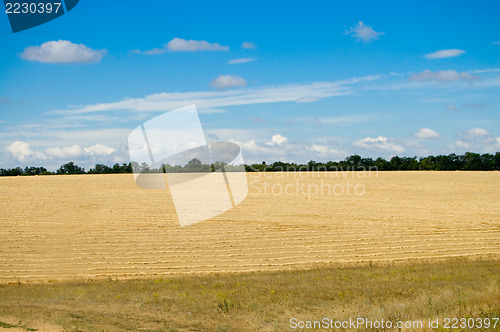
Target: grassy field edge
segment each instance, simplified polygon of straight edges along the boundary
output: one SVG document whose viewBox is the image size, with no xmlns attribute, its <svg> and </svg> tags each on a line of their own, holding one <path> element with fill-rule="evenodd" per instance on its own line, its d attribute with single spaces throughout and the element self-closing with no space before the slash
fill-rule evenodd
<svg viewBox="0 0 500 332">
<path fill-rule="evenodd" d="M 426 320 L 433 318 L 455 317 L 459 318 L 500 317 L 500 260 L 488 258 L 475 259 L 454 258 L 437 261 L 423 260 L 401 263 L 374 263 L 356 266 L 347 264 L 321 264 L 306 269 L 262 272 L 219 273 L 123 280 L 75 280 L 51 283 L 0 285 L 0 321 L 11 326 L 30 326 L 30 329 L 47 330 L 76 331 L 192 331 L 197 330 L 242 331 L 275 331 L 290 330 L 290 318 L 305 321 L 326 318 L 340 320 L 361 317 L 374 320 Z"/>
</svg>

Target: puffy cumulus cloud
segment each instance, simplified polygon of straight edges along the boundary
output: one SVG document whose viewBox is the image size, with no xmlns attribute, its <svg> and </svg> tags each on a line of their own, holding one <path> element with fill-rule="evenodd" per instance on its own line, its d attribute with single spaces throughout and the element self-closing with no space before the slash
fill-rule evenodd
<svg viewBox="0 0 500 332">
<path fill-rule="evenodd" d="M 172 51 L 184 51 L 188 52 L 199 51 L 229 51 L 229 46 L 224 46 L 217 43 L 212 43 L 202 40 L 187 40 L 176 37 L 170 41 L 167 45 L 168 49 Z"/>
<path fill-rule="evenodd" d="M 490 132 L 485 129 L 481 128 L 472 128 L 472 129 L 458 133 L 461 138 L 457 140 L 449 147 L 452 149 L 462 153 L 467 151 L 471 152 L 484 153 L 494 153 L 500 150 L 500 137 L 494 137 Z"/>
<path fill-rule="evenodd" d="M 454 70 L 438 71 L 434 72 L 427 69 L 423 71 L 423 72 L 411 75 L 409 79 L 413 81 L 431 81 L 444 83 L 445 82 L 449 82 L 464 81 L 468 83 L 472 83 L 475 81 L 480 79 L 480 77 L 471 75 L 471 74 L 464 72 L 458 72 Z"/>
<path fill-rule="evenodd" d="M 424 55 L 428 59 L 437 59 L 455 57 L 459 56 L 465 53 L 465 51 L 464 50 L 456 49 L 444 49 L 446 50 L 441 50 L 431 53 Z"/>
<path fill-rule="evenodd" d="M 378 36 L 385 34 L 382 32 L 377 32 L 371 27 L 366 25 L 361 21 L 359 21 L 357 25 L 351 28 L 347 31 L 346 30 L 345 34 L 350 34 L 355 38 L 360 41 L 362 41 L 366 43 L 370 42 L 370 41 L 378 39 Z"/>
<path fill-rule="evenodd" d="M 135 54 L 139 54 L 154 55 L 163 54 L 169 51 L 178 52 L 186 52 L 209 51 L 229 51 L 229 46 L 220 45 L 219 43 L 211 43 L 207 41 L 201 40 L 188 40 L 176 37 L 161 47 L 143 51 L 139 49 L 132 50 L 128 53 Z"/>
<path fill-rule="evenodd" d="M 238 59 L 233 59 L 228 61 L 228 64 L 241 64 L 256 61 L 256 59 L 254 58 L 236 58 Z"/>
<path fill-rule="evenodd" d="M 466 149 L 470 148 L 470 144 L 461 140 L 456 140 L 455 142 L 455 146 L 460 148 L 464 148 Z"/>
<path fill-rule="evenodd" d="M 82 44 L 75 44 L 65 40 L 60 40 L 56 41 L 50 41 L 38 46 L 30 46 L 24 49 L 24 50 L 21 54 L 21 58 L 25 60 L 34 61 L 45 63 L 96 63 L 101 61 L 102 57 L 106 54 L 107 50 L 94 50 Z"/>
<path fill-rule="evenodd" d="M 235 75 L 221 75 L 214 80 L 209 84 L 213 87 L 221 90 L 230 88 L 235 87 L 243 87 L 247 85 L 247 81 L 243 78 Z"/>
<path fill-rule="evenodd" d="M 108 156 L 112 154 L 117 151 L 115 149 L 101 144 L 96 144 L 91 146 L 82 148 L 78 145 L 76 145 L 65 147 L 54 147 L 46 148 L 45 151 L 46 155 L 52 158 L 77 158 L 87 156 Z"/>
<path fill-rule="evenodd" d="M 96 144 L 94 145 L 84 149 L 85 152 L 91 155 L 103 156 L 112 154 L 112 153 L 116 152 L 116 150 L 110 147 L 100 144 Z"/>
<path fill-rule="evenodd" d="M 45 157 L 42 153 L 37 153 L 31 148 L 30 144 L 22 141 L 15 141 L 7 147 L 7 151 L 11 153 L 14 158 L 19 161 L 22 162 L 26 160 L 31 157 L 35 157 L 39 159 L 44 159 Z"/>
<path fill-rule="evenodd" d="M 84 152 L 84 150 L 78 145 L 72 145 L 74 146 L 60 148 L 58 147 L 48 148 L 44 151 L 49 157 L 66 158 L 74 158 L 78 157 L 83 156 Z"/>
<path fill-rule="evenodd" d="M 441 137 L 441 135 L 435 131 L 431 129 L 427 128 L 420 128 L 418 132 L 414 135 L 417 139 L 437 139 Z"/>
<path fill-rule="evenodd" d="M 246 49 L 255 50 L 256 48 L 256 47 L 255 43 L 248 41 L 242 43 L 241 48 Z"/>
<path fill-rule="evenodd" d="M 387 137 L 380 136 L 375 138 L 367 137 L 354 142 L 353 145 L 364 148 L 369 149 L 374 149 L 387 152 L 394 153 L 402 153 L 406 150 L 403 146 L 390 142 Z"/>
<path fill-rule="evenodd" d="M 273 145 L 282 145 L 288 141 L 289 140 L 285 137 L 279 134 L 275 134 L 277 135 L 273 135 L 270 144 Z"/>
<path fill-rule="evenodd" d="M 466 138 L 472 139 L 474 138 L 481 137 L 485 137 L 490 135 L 490 134 L 486 129 L 480 128 L 473 128 L 469 130 L 461 133 L 460 135 Z"/>
<path fill-rule="evenodd" d="M 285 137 L 279 134 L 274 134 L 270 140 L 248 139 L 243 138 L 238 140 L 229 138 L 224 138 L 221 140 L 232 142 L 237 144 L 241 147 L 246 163 L 259 163 L 264 160 L 271 162 L 277 161 L 305 163 L 310 160 L 337 160 L 345 158 L 348 154 L 347 151 L 342 150 L 338 145 L 338 143 L 333 141 L 329 138 L 319 138 L 309 141 L 300 140 L 296 141 L 292 141 Z M 269 134 L 262 134 L 261 137 L 265 137 Z M 256 137 L 255 132 L 251 136 Z"/>
</svg>

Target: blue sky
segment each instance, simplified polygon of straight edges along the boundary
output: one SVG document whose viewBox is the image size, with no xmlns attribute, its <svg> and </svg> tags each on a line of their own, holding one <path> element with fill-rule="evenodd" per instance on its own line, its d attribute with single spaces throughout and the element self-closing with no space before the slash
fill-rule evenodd
<svg viewBox="0 0 500 332">
<path fill-rule="evenodd" d="M 12 34 L 6 14 L 0 17 L 0 167 L 43 165 L 53 169 L 70 160 L 88 168 L 96 163 L 128 162 L 127 137 L 134 128 L 155 116 L 182 106 L 196 103 L 208 139 L 235 142 L 241 145 L 246 162 L 276 161 L 338 160 L 355 153 L 371 157 L 418 156 L 466 152 L 493 153 L 500 150 L 500 25 L 498 21 L 499 1 L 483 1 L 480 5 L 465 1 L 375 2 L 336 3 L 329 1 L 256 1 L 244 3 L 231 1 L 208 2 L 126 1 L 80 2 L 77 7 L 62 17 L 33 29 Z"/>
</svg>

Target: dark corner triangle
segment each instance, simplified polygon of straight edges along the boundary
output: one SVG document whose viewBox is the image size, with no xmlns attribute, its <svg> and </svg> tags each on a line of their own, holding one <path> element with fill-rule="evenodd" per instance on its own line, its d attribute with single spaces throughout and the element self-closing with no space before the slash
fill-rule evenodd
<svg viewBox="0 0 500 332">
<path fill-rule="evenodd" d="M 79 0 L 65 0 L 66 10 L 68 12 L 72 9 L 78 4 Z"/>
</svg>

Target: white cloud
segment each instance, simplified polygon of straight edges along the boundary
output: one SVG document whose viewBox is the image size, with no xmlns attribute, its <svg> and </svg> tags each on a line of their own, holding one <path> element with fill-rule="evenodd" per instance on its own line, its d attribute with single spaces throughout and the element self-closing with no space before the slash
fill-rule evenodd
<svg viewBox="0 0 500 332">
<path fill-rule="evenodd" d="M 115 149 L 102 144 L 95 144 L 91 146 L 83 148 L 76 144 L 72 146 L 62 147 L 54 147 L 46 148 L 45 151 L 46 155 L 52 158 L 75 158 L 87 156 L 108 156 L 116 152 Z"/>
<path fill-rule="evenodd" d="M 25 48 L 20 57 L 25 60 L 34 61 L 45 63 L 95 63 L 100 62 L 101 58 L 106 54 L 107 50 L 94 50 L 82 44 L 75 44 L 65 40 L 60 40 L 56 41 L 50 41 L 38 46 L 32 46 Z"/>
<path fill-rule="evenodd" d="M 393 143 L 389 142 L 387 137 L 380 136 L 376 138 L 365 137 L 365 138 L 354 142 L 353 145 L 364 148 L 369 149 L 375 149 L 388 152 L 395 153 L 402 153 L 406 150 L 403 146 Z"/>
<path fill-rule="evenodd" d="M 500 137 L 494 137 L 490 132 L 485 129 L 481 128 L 473 128 L 463 132 L 459 132 L 459 136 L 463 138 L 455 141 L 450 147 L 461 152 L 470 151 L 480 153 L 494 153 L 499 151 L 500 145 Z"/>
<path fill-rule="evenodd" d="M 143 53 L 149 55 L 154 55 L 163 54 L 167 52 L 168 50 L 168 48 L 166 44 L 161 48 L 154 48 L 150 50 L 145 50 L 147 51 L 141 52 L 140 50 L 136 50 L 130 52 L 138 54 Z"/>
<path fill-rule="evenodd" d="M 465 51 L 464 50 L 456 49 L 444 49 L 446 50 L 441 50 L 431 53 L 424 55 L 428 59 L 437 59 L 455 57 L 459 56 L 465 53 Z"/>
<path fill-rule="evenodd" d="M 100 144 L 96 144 L 94 145 L 84 149 L 85 152 L 91 155 L 95 155 L 102 156 L 109 155 L 115 152 L 116 152 L 116 150 L 110 147 Z"/>
<path fill-rule="evenodd" d="M 197 51 L 229 51 L 229 46 L 224 46 L 217 43 L 210 43 L 206 41 L 202 40 L 187 40 L 179 38 L 173 38 L 167 45 L 168 49 L 172 51 L 186 51 L 190 52 Z"/>
<path fill-rule="evenodd" d="M 7 149 L 17 160 L 22 162 L 23 161 L 28 157 L 34 155 L 34 151 L 31 149 L 30 144 L 22 141 L 15 141 L 15 142 L 8 146 Z"/>
<path fill-rule="evenodd" d="M 233 59 L 229 61 L 228 60 L 228 64 L 239 64 L 251 62 L 256 61 L 256 59 L 254 58 L 236 58 L 238 59 Z"/>
<path fill-rule="evenodd" d="M 345 151 L 335 148 L 336 143 L 331 141 L 331 137 L 321 138 L 316 138 L 309 141 L 290 141 L 280 134 L 275 135 L 270 141 L 266 142 L 255 139 L 255 137 L 270 137 L 269 131 L 273 129 L 265 129 L 261 130 L 257 133 L 253 130 L 243 134 L 246 137 L 241 137 L 242 130 L 233 129 L 223 134 L 220 138 L 223 141 L 227 141 L 236 143 L 241 147 L 247 163 L 259 163 L 264 160 L 272 162 L 276 161 L 305 163 L 310 160 L 338 160 L 344 158 L 349 154 Z M 227 137 L 235 137 L 240 136 L 238 139 Z M 272 142 L 281 142 L 280 145 Z"/>
<path fill-rule="evenodd" d="M 245 105 L 266 103 L 312 101 L 334 96 L 346 95 L 351 93 L 348 85 L 381 79 L 380 74 L 371 76 L 359 77 L 339 81 L 327 82 L 315 82 L 308 84 L 292 84 L 276 86 L 267 86 L 250 89 L 241 89 L 225 91 L 212 91 L 190 92 L 167 92 L 149 95 L 142 98 L 128 98 L 115 102 L 95 104 L 72 109 L 51 111 L 50 114 L 78 114 L 96 112 L 124 111 L 124 110 L 148 112 L 155 111 L 162 112 L 186 106 L 194 103 L 199 110 L 231 106 Z"/>
<path fill-rule="evenodd" d="M 249 49 L 253 50 L 257 48 L 256 47 L 255 43 L 247 41 L 248 42 L 243 42 L 241 46 L 244 49 Z"/>
<path fill-rule="evenodd" d="M 317 144 L 313 144 L 310 146 L 306 146 L 306 149 L 311 152 L 318 156 L 324 158 L 329 159 L 331 158 L 336 159 L 340 157 L 345 156 L 348 154 L 347 152 L 342 150 L 334 149 L 326 145 Z"/>
<path fill-rule="evenodd" d="M 415 135 L 416 138 L 421 139 L 437 139 L 441 137 L 440 134 L 433 130 L 428 128 L 420 128 L 418 132 Z"/>
<path fill-rule="evenodd" d="M 139 49 L 129 51 L 129 53 L 136 54 L 141 54 L 154 55 L 163 54 L 169 51 L 180 52 L 212 51 L 229 51 L 229 46 L 224 46 L 217 43 L 212 43 L 202 40 L 188 40 L 176 37 L 170 41 L 166 44 L 159 48 L 154 48 L 150 50 L 142 51 Z"/>
<path fill-rule="evenodd" d="M 75 145 L 66 147 L 53 147 L 45 149 L 45 153 L 39 152 L 32 148 L 29 143 L 21 141 L 16 141 L 9 145 L 6 149 L 18 162 L 37 163 L 43 160 L 44 164 L 47 162 L 47 158 L 49 158 L 49 164 L 53 160 L 63 159 L 72 158 L 77 158 L 89 156 L 107 156 L 115 152 L 116 150 L 100 144 L 97 144 L 88 148 L 82 149 L 79 145 Z M 43 165 L 46 166 L 56 166 L 54 165 Z"/>
<path fill-rule="evenodd" d="M 201 109 L 198 109 L 198 113 L 203 114 L 217 114 L 226 113 L 226 110 L 217 108 L 205 108 Z"/>
<path fill-rule="evenodd" d="M 244 78 L 234 75 L 221 75 L 214 80 L 209 84 L 213 87 L 221 90 L 230 88 L 235 87 L 242 87 L 246 86 L 247 82 Z"/>
<path fill-rule="evenodd" d="M 448 104 L 447 106 L 447 110 L 452 111 L 458 111 L 459 109 L 455 106 L 452 104 Z"/>
<path fill-rule="evenodd" d="M 466 149 L 470 148 L 470 145 L 468 143 L 461 140 L 457 140 L 456 142 L 455 140 L 455 146 L 460 148 L 464 148 Z"/>
<path fill-rule="evenodd" d="M 269 144 L 274 145 L 282 145 L 288 141 L 289 140 L 285 137 L 279 134 L 277 134 L 272 136 L 271 143 Z"/>
<path fill-rule="evenodd" d="M 370 42 L 370 41 L 378 39 L 378 35 L 379 36 L 385 33 L 381 32 L 376 32 L 372 27 L 364 25 L 363 21 L 359 21 L 357 26 L 350 28 L 347 32 L 346 30 L 345 34 L 352 34 L 353 37 L 366 43 Z"/>
<path fill-rule="evenodd" d="M 500 45 L 500 41 L 498 41 L 496 42 L 491 43 L 494 45 Z"/>
<path fill-rule="evenodd" d="M 439 71 L 433 72 L 427 69 L 422 72 L 417 74 L 410 75 L 410 80 L 417 81 L 431 81 L 444 82 L 465 81 L 469 83 L 473 83 L 475 81 L 481 79 L 477 76 L 474 76 L 468 73 L 464 72 L 458 72 L 454 70 Z"/>
<path fill-rule="evenodd" d="M 484 137 L 490 135 L 490 134 L 486 129 L 480 128 L 473 128 L 463 133 L 461 133 L 461 136 L 468 138 Z"/>
<path fill-rule="evenodd" d="M 500 72 L 500 68 L 490 68 L 486 69 L 481 69 L 471 70 L 467 72 L 473 74 L 490 73 L 495 73 Z"/>
<path fill-rule="evenodd" d="M 78 145 L 72 145 L 74 146 L 59 148 L 60 147 L 48 148 L 44 151 L 49 157 L 66 158 L 74 158 L 82 156 L 84 153 L 83 149 Z"/>
<path fill-rule="evenodd" d="M 329 117 L 319 118 L 315 119 L 317 120 L 322 124 L 332 124 L 337 125 L 346 124 L 359 123 L 373 121 L 378 119 L 377 114 L 360 114 L 358 115 L 341 116 L 335 117 Z"/>
</svg>

